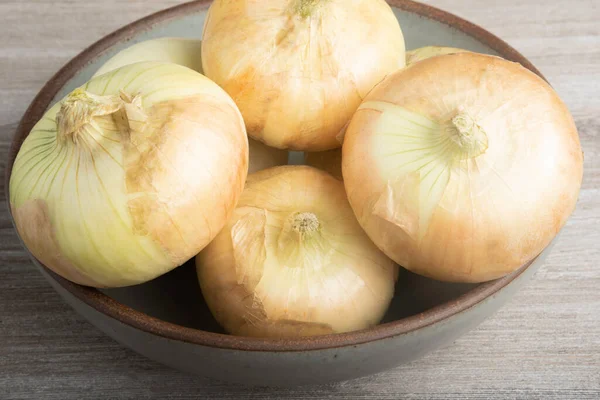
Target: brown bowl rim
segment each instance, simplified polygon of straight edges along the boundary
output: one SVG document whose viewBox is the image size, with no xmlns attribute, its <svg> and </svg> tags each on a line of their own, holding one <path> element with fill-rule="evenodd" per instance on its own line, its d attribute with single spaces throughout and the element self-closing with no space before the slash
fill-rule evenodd
<svg viewBox="0 0 600 400">
<path fill-rule="evenodd" d="M 482 284 L 452 301 L 444 303 L 419 314 L 359 331 L 314 337 L 287 339 L 266 339 L 235 336 L 209 332 L 182 326 L 155 318 L 120 303 L 96 289 L 75 284 L 52 272 L 30 254 L 33 260 L 45 270 L 62 288 L 81 301 L 101 313 L 133 328 L 169 339 L 203 346 L 242 351 L 292 352 L 328 349 L 357 345 L 405 334 L 434 324 L 469 309 L 504 288 L 521 275 L 535 260 L 531 261 L 514 272 L 500 279 Z M 117 43 L 128 40 L 141 31 L 150 29 L 154 24 L 165 21 L 209 7 L 211 0 L 197 0 L 172 7 L 140 19 L 117 30 L 94 43 L 71 60 L 47 82 L 29 106 L 18 126 L 10 148 L 5 177 L 5 193 L 11 219 L 14 223 L 10 208 L 9 181 L 12 168 L 18 150 L 35 123 L 41 118 L 57 93 L 78 71 Z M 437 21 L 463 32 L 488 46 L 506 59 L 517 62 L 543 78 L 542 74 L 521 54 L 505 42 L 481 27 L 440 9 L 410 0 L 388 0 L 389 4 L 404 11 Z"/>
</svg>

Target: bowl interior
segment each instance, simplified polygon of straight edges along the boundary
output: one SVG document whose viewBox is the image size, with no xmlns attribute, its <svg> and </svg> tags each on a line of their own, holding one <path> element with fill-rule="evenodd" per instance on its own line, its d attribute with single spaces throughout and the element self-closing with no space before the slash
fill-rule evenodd
<svg viewBox="0 0 600 400">
<path fill-rule="evenodd" d="M 155 318 L 185 327 L 198 329 L 209 332 L 222 333 L 222 330 L 213 318 L 203 299 L 196 277 L 194 263 L 190 261 L 181 267 L 151 282 L 133 287 L 105 290 L 101 291 L 116 301 Z M 474 26 L 460 26 L 466 23 L 424 5 L 408 1 L 390 1 L 395 13 L 400 23 L 405 37 L 407 49 L 430 45 L 452 46 L 488 54 L 499 55 L 517 61 L 520 55 L 502 42 Z M 93 57 L 82 67 L 78 65 L 71 78 L 55 93 L 50 106 L 89 79 L 100 66 L 116 53 L 134 43 L 153 38 L 171 36 L 200 38 L 209 2 L 198 2 L 191 7 L 186 6 L 185 12 L 170 13 L 167 17 L 151 18 L 119 33 L 123 38 Z M 454 300 L 479 286 L 475 284 L 464 284 L 442 283 L 415 275 L 405 270 L 401 270 L 394 299 L 383 322 L 392 322 L 421 313 Z M 23 139 L 23 135 L 16 138 L 16 144 Z M 298 157 L 290 157 L 293 162 Z"/>
</svg>

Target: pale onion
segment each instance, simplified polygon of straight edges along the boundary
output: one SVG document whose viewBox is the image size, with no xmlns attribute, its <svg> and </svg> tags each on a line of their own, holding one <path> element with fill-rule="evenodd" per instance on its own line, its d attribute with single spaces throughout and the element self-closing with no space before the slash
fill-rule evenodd
<svg viewBox="0 0 600 400">
<path fill-rule="evenodd" d="M 343 180 L 341 165 L 342 148 L 319 152 L 306 152 L 304 158 L 305 164 L 327 172 L 331 175 L 340 180 Z"/>
<path fill-rule="evenodd" d="M 150 61 L 170 62 L 190 68 L 203 74 L 201 56 L 201 40 L 173 37 L 163 38 L 153 39 L 137 43 L 121 51 L 110 59 L 93 75 L 98 76 L 124 66 L 139 62 Z M 249 138 L 249 173 L 275 166 L 287 164 L 288 158 L 287 151 L 270 147 Z"/>
<path fill-rule="evenodd" d="M 324 172 L 305 166 L 283 166 L 265 170 L 249 176 L 238 206 L 228 224 L 202 253 L 196 259 L 199 280 L 205 300 L 218 322 L 230 333 L 246 336 L 277 337 L 307 336 L 350 331 L 369 327 L 378 323 L 386 311 L 393 295 L 397 266 L 377 249 L 359 226 L 347 201 L 342 183 Z"/>
<path fill-rule="evenodd" d="M 93 79 L 50 108 L 29 134 L 18 153 L 10 179 L 10 203 L 17 230 L 32 254 L 50 269 L 76 283 L 98 287 L 116 287 L 142 283 L 163 274 L 193 257 L 209 243 L 228 220 L 241 193 L 247 173 L 248 143 L 241 114 L 229 96 L 219 87 L 201 74 L 175 64 L 148 62 L 126 66 Z"/>
<path fill-rule="evenodd" d="M 406 52 L 406 65 L 409 66 L 420 61 L 436 56 L 459 53 L 467 52 L 467 50 L 452 47 L 434 46 L 428 46 L 419 48 Z"/>
<path fill-rule="evenodd" d="M 344 181 L 352 207 L 360 223 L 371 238 L 387 255 L 409 270 L 436 279 L 450 281 L 481 282 L 501 277 L 532 260 L 558 233 L 575 207 L 582 178 L 582 154 L 575 124 L 565 104 L 545 81 L 520 65 L 496 57 L 472 53 L 461 53 L 430 58 L 390 76 L 370 93 L 352 119 L 345 136 L 342 161 Z"/>
<path fill-rule="evenodd" d="M 201 41 L 196 39 L 183 38 L 177 37 L 163 37 L 144 41 L 134 44 L 117 53 L 98 69 L 94 76 L 98 76 L 116 69 L 127 65 L 145 61 L 170 62 L 188 67 L 198 72 L 202 73 L 201 47 Z"/>
<path fill-rule="evenodd" d="M 366 94 L 387 75 L 405 66 L 404 39 L 398 22 L 392 10 L 384 0 L 216 0 L 210 7 L 204 28 L 202 48 L 203 66 L 206 76 L 215 81 L 231 95 L 243 114 L 249 135 L 273 147 L 305 151 L 320 151 L 341 147 L 336 137 L 351 117 Z"/>
</svg>

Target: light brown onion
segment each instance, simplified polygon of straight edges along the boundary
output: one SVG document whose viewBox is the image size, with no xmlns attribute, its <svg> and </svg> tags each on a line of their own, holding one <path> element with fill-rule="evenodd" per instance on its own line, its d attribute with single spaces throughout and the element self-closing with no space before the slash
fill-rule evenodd
<svg viewBox="0 0 600 400">
<path fill-rule="evenodd" d="M 204 28 L 202 48 L 204 73 L 230 94 L 242 112 L 249 135 L 273 147 L 305 151 L 320 151 L 341 147 L 336 138 L 367 93 L 388 74 L 404 66 L 404 39 L 398 22 L 392 10 L 384 0 L 353 0 L 350 5 L 347 0 L 215 0 L 210 7 Z"/>
<path fill-rule="evenodd" d="M 369 327 L 378 323 L 385 313 L 393 295 L 397 266 L 377 249 L 359 226 L 347 201 L 343 184 L 326 173 L 307 166 L 285 166 L 268 169 L 249 176 L 238 206 L 229 223 L 196 259 L 199 280 L 205 300 L 218 322 L 230 333 L 247 336 L 276 337 L 307 336 L 350 331 Z"/>
<path fill-rule="evenodd" d="M 498 278 L 525 264 L 539 254 L 558 233 L 575 207 L 582 179 L 582 154 L 576 127 L 567 108 L 553 89 L 542 79 L 520 65 L 495 57 L 472 53 L 460 53 L 427 59 L 390 76 L 370 93 L 354 116 L 345 135 L 342 159 L 344 181 L 350 202 L 361 225 L 380 249 L 402 266 L 417 273 L 437 279 L 451 281 L 479 282 Z"/>
</svg>

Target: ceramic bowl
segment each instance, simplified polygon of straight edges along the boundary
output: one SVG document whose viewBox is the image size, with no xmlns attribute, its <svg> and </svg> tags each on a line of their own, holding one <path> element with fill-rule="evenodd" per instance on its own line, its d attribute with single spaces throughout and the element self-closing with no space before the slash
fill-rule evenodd
<svg viewBox="0 0 600 400">
<path fill-rule="evenodd" d="M 73 284 L 50 271 L 32 257 L 34 262 L 52 285 L 74 309 L 111 337 L 145 356 L 176 368 L 206 377 L 254 385 L 275 385 L 284 386 L 325 383 L 350 379 L 379 372 L 410 361 L 451 342 L 481 322 L 499 308 L 533 275 L 549 251 L 548 247 L 539 257 L 510 275 L 498 280 L 478 285 L 442 283 L 420 277 L 405 271 L 401 273 L 393 302 L 382 324 L 371 329 L 350 333 L 301 339 L 267 340 L 226 335 L 212 317 L 203 300 L 191 262 L 158 279 L 140 286 L 102 291 Z M 74 58 L 45 85 L 26 112 L 18 128 L 8 160 L 6 188 L 14 159 L 22 142 L 36 122 L 50 105 L 89 79 L 100 66 L 114 54 L 135 42 L 163 36 L 200 37 L 210 1 L 196 1 L 165 10 L 133 23 L 105 37 Z M 498 55 L 521 64 L 539 74 L 529 61 L 504 42 L 483 29 L 448 13 L 426 5 L 406 0 L 389 1 L 403 29 L 408 49 L 429 45 L 445 45 Z"/>
</svg>

